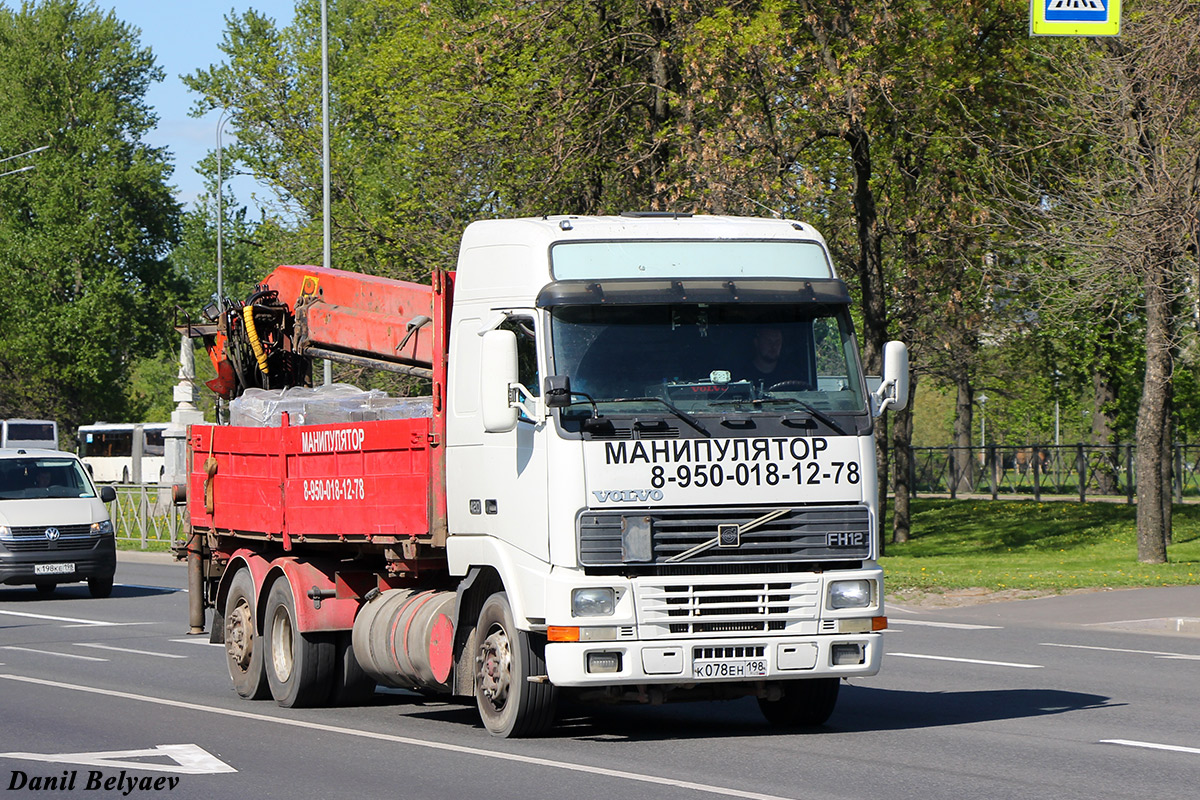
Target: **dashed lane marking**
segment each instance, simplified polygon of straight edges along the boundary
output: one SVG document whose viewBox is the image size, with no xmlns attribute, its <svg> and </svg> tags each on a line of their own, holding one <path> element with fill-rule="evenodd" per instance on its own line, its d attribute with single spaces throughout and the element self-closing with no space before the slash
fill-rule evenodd
<svg viewBox="0 0 1200 800">
<path fill-rule="evenodd" d="M 953 657 L 895 652 L 884 652 L 888 656 L 951 662 L 1025 669 L 1042 669 L 1043 665 L 1028 664 Z"/>
<path fill-rule="evenodd" d="M 86 647 L 110 651 L 155 657 L 178 659 L 184 659 L 188 656 L 142 650 L 129 648 L 125 648 L 95 643 L 75 643 L 80 647 Z"/>
<path fill-rule="evenodd" d="M 1140 748 L 1178 752 L 1197 755 L 1200 755 L 1200 748 L 1189 747 L 1131 740 L 1117 739 L 1100 740 L 1100 744 L 1109 744 Z"/>
<path fill-rule="evenodd" d="M 1108 652 L 1147 655 L 1168 660 L 1200 660 L 1200 655 L 1162 651 L 1116 648 L 1096 646 L 1054 643 L 1040 643 L 1041 646 Z"/>
<path fill-rule="evenodd" d="M 23 618 L 47 620 L 49 621 L 71 623 L 63 627 L 93 626 L 102 627 L 142 625 L 155 624 L 151 622 L 115 622 L 74 618 L 5 610 L 0 610 L 0 615 L 5 615 Z"/>
<path fill-rule="evenodd" d="M 108 662 L 109 659 L 58 652 L 18 646 L 3 646 L 5 650 L 26 652 L 57 656 L 67 658 L 97 662 Z"/>
<path fill-rule="evenodd" d="M 896 619 L 889 622 L 898 626 L 904 626 L 908 625 L 963 630 L 1002 630 L 1002 626 L 933 621 L 910 619 Z"/>
</svg>

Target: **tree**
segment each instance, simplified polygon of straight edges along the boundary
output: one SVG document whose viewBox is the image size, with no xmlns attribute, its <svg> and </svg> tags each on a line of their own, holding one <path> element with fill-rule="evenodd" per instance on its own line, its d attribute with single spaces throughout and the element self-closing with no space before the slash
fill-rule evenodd
<svg viewBox="0 0 1200 800">
<path fill-rule="evenodd" d="M 81 422 L 124 417 L 123 383 L 134 362 L 162 347 L 179 287 L 164 259 L 177 234 L 178 209 L 167 184 L 171 169 L 166 153 L 141 141 L 156 120 L 143 99 L 151 82 L 162 78 L 150 51 L 139 45 L 136 31 L 113 16 L 73 0 L 24 2 L 19 10 L 0 10 L 0 156 L 47 146 L 33 157 L 34 170 L 0 179 L 0 283 L 10 288 L 0 326 L 0 415 L 52 416 L 67 431 Z"/>
<path fill-rule="evenodd" d="M 1135 431 L 1136 442 L 1138 561 L 1163 563 L 1170 535 L 1170 488 L 1171 408 L 1176 363 L 1187 321 L 1183 302 L 1195 284 L 1200 203 L 1200 5 L 1186 0 L 1129 5 L 1121 39 L 1094 44 L 1079 57 L 1060 59 L 1052 96 L 1058 107 L 1070 110 L 1064 124 L 1047 130 L 1046 139 L 1068 137 L 1077 144 L 1072 160 L 1064 160 L 1050 183 L 1033 189 L 1029 201 L 1042 209 L 1039 231 L 1041 241 L 1067 266 L 1056 282 L 1078 301 L 1124 314 L 1134 298 L 1143 331 L 1144 370 Z"/>
</svg>

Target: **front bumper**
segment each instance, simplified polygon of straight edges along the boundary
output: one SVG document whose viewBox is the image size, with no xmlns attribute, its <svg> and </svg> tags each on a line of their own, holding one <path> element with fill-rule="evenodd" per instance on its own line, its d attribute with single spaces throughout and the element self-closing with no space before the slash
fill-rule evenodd
<svg viewBox="0 0 1200 800">
<path fill-rule="evenodd" d="M 882 654 L 882 635 L 878 633 L 745 638 L 703 638 L 669 641 L 595 641 L 546 644 L 546 662 L 549 682 L 561 687 L 592 687 L 645 684 L 687 686 L 736 682 L 743 683 L 825 677 L 858 677 L 875 675 L 879 671 Z M 722 663 L 734 665 L 765 661 L 765 674 L 730 675 L 731 670 L 712 669 L 709 665 Z M 589 663 L 611 665 L 614 661 L 606 656 L 616 655 L 617 671 L 589 672 Z M 861 663 L 834 663 L 836 651 L 840 661 L 853 660 L 854 647 L 860 648 Z"/>
<path fill-rule="evenodd" d="M 24 546 L 17 552 L 0 542 L 0 585 L 30 585 L 42 583 L 69 583 L 114 575 L 116 568 L 116 556 L 115 537 L 109 535 L 98 537 L 90 548 L 61 549 L 48 546 L 30 550 Z M 61 572 L 39 573 L 37 567 L 44 565 L 61 565 L 74 564 L 73 572 Z"/>
</svg>

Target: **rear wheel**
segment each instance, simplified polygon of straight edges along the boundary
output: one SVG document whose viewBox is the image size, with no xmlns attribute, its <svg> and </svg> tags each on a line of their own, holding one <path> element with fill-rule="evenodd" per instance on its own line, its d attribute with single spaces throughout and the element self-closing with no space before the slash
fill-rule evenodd
<svg viewBox="0 0 1200 800">
<path fill-rule="evenodd" d="M 273 584 L 268 594 L 264 620 L 264 630 L 267 641 L 266 654 L 266 672 L 271 694 L 281 707 L 309 707 L 322 704 L 329 696 L 332 686 L 336 648 L 331 634 L 307 634 L 300 632 L 292 594 L 288 582 L 281 578 Z"/>
<path fill-rule="evenodd" d="M 92 597 L 97 598 L 108 598 L 112 593 L 114 582 L 114 575 L 110 575 L 93 577 L 87 580 L 89 591 Z"/>
<path fill-rule="evenodd" d="M 840 682 L 839 678 L 822 678 L 791 681 L 783 684 L 783 696 L 777 700 L 759 699 L 759 706 L 766 719 L 773 725 L 784 727 L 812 727 L 824 724 L 832 714 L 838 697 Z"/>
<path fill-rule="evenodd" d="M 243 569 L 236 574 L 228 591 L 224 612 L 224 640 L 229 672 L 236 692 L 243 698 L 254 700 L 264 699 L 270 694 L 264 667 L 263 652 L 265 648 L 257 632 L 257 623 L 255 615 L 254 586 L 249 570 Z"/>
<path fill-rule="evenodd" d="M 528 632 L 517 630 L 505 592 L 490 595 L 481 608 L 476 633 L 478 643 L 478 671 L 475 682 L 477 706 L 484 725 L 491 734 L 507 738 L 539 735 L 553 725 L 556 701 L 556 688 L 545 679 L 544 643 L 534 641 Z"/>
</svg>

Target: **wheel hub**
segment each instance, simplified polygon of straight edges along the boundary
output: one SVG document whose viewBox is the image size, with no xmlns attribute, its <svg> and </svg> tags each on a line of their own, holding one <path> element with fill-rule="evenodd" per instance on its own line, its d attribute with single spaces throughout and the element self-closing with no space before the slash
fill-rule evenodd
<svg viewBox="0 0 1200 800">
<path fill-rule="evenodd" d="M 511 670 L 512 666 L 510 643 L 506 633 L 502 630 L 496 630 L 486 638 L 481 647 L 481 661 L 479 673 L 481 692 L 497 708 L 502 708 L 506 703 L 512 680 Z"/>
<path fill-rule="evenodd" d="M 249 606 L 244 601 L 239 603 L 232 613 L 226 619 L 225 641 L 228 654 L 234 663 L 243 670 L 249 667 L 251 659 L 253 643 L 251 632 L 252 618 Z"/>
</svg>

